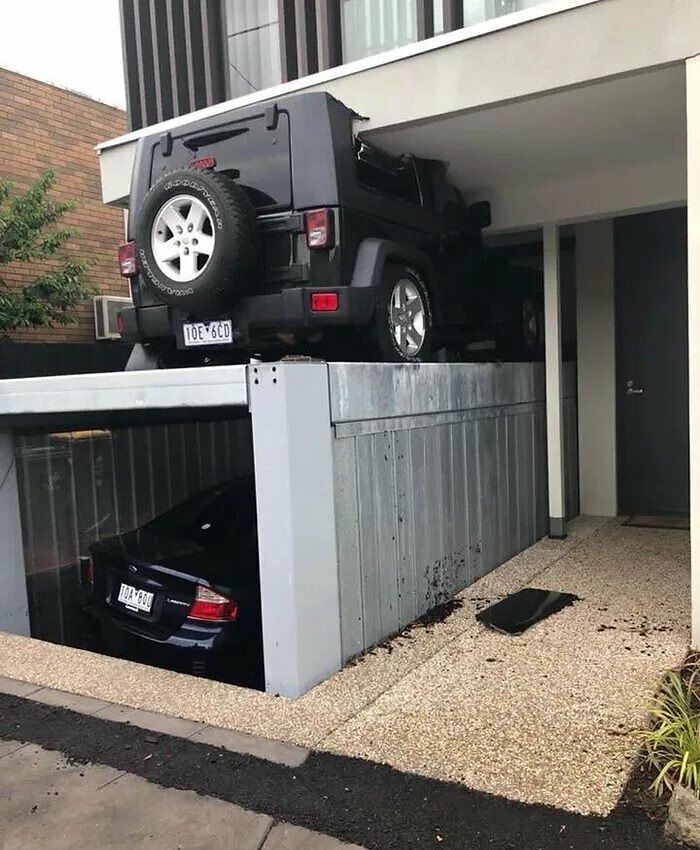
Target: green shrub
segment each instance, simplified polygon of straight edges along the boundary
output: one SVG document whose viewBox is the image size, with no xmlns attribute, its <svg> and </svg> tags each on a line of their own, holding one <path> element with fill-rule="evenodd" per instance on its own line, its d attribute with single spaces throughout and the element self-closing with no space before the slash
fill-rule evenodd
<svg viewBox="0 0 700 850">
<path fill-rule="evenodd" d="M 657 774 L 651 788 L 660 796 L 665 788 L 670 790 L 677 784 L 684 785 L 700 797 L 700 719 L 698 691 L 695 686 L 696 669 L 686 680 L 679 672 L 673 671 L 668 674 L 655 698 L 651 711 L 652 727 L 639 733 L 645 743 L 646 753 L 645 760 Z"/>
<path fill-rule="evenodd" d="M 74 208 L 74 203 L 53 200 L 48 194 L 54 184 L 55 174 L 51 171 L 46 171 L 24 191 L 18 190 L 7 181 L 0 179 L 0 332 L 8 332 L 23 328 L 43 327 L 74 322 L 74 309 L 95 291 L 87 276 L 88 264 L 81 260 L 62 256 L 62 248 L 78 233 L 73 229 L 59 226 L 63 216 Z M 20 287 L 11 287 L 3 278 L 3 266 L 19 263 L 35 263 L 36 277 Z"/>
</svg>

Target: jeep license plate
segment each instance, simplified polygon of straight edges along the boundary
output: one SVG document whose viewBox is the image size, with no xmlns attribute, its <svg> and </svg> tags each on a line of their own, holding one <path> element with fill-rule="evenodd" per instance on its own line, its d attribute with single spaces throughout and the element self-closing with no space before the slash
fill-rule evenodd
<svg viewBox="0 0 700 850">
<path fill-rule="evenodd" d="M 209 322 L 183 323 L 183 335 L 184 345 L 188 347 L 211 345 L 229 344 L 233 342 L 232 331 L 232 320 L 222 320 Z"/>
</svg>

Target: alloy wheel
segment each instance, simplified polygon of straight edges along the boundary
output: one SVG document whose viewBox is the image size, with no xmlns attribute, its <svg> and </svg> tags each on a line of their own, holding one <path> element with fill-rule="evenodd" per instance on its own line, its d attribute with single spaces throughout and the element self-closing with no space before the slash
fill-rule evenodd
<svg viewBox="0 0 700 850">
<path fill-rule="evenodd" d="M 394 286 L 389 304 L 390 326 L 396 344 L 403 354 L 410 357 L 415 357 L 421 350 L 425 341 L 427 326 L 426 306 L 418 286 L 412 281 L 408 279 L 400 279 Z"/>
<path fill-rule="evenodd" d="M 168 200 L 161 208 L 155 217 L 151 237 L 151 247 L 154 258 L 161 272 L 173 281 L 186 282 L 194 280 L 205 270 L 214 251 L 215 243 L 215 235 L 212 217 L 206 206 L 198 199 L 189 195 L 179 195 Z"/>
</svg>

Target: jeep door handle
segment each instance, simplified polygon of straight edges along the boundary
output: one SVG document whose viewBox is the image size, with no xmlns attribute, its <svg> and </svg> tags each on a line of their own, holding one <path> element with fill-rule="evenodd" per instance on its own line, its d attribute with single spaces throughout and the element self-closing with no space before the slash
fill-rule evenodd
<svg viewBox="0 0 700 850">
<path fill-rule="evenodd" d="M 634 381 L 628 380 L 626 387 L 626 394 L 629 396 L 636 395 L 640 395 L 644 394 L 644 388 L 634 388 Z"/>
</svg>

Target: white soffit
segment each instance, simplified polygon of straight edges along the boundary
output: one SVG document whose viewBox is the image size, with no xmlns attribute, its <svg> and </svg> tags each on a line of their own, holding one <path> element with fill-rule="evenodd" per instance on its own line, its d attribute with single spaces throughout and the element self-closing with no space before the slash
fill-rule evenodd
<svg viewBox="0 0 700 850">
<path fill-rule="evenodd" d="M 636 162 L 655 161 L 684 156 L 686 141 L 684 65 L 680 64 L 662 69 L 613 79 L 434 120 L 373 131 L 372 138 L 384 147 L 398 153 L 409 151 L 417 155 L 442 159 L 450 164 L 450 176 L 463 187 L 476 190 L 509 182 L 535 184 L 585 171 Z"/>
</svg>

